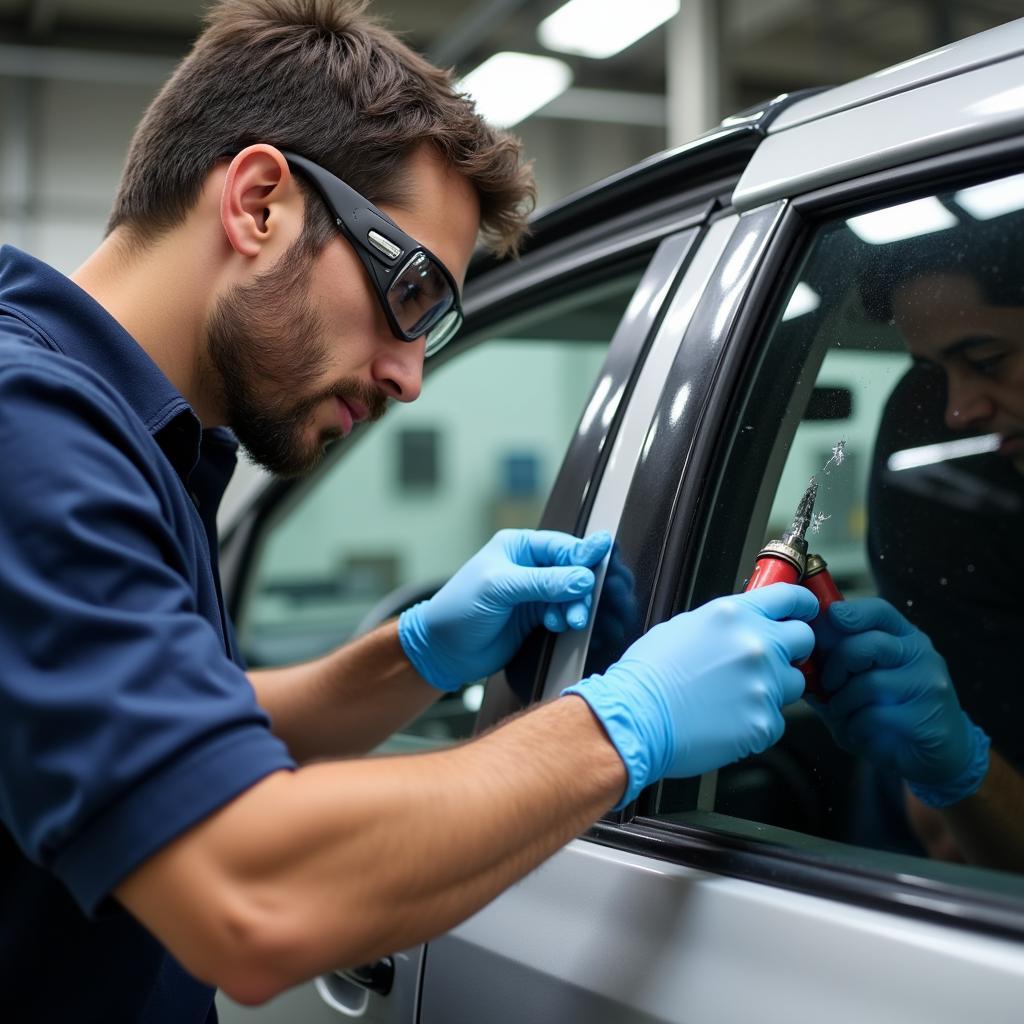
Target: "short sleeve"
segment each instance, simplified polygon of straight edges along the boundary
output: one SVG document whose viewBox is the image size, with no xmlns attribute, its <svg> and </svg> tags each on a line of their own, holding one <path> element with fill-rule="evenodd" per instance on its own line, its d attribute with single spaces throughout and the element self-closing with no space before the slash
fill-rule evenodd
<svg viewBox="0 0 1024 1024">
<path fill-rule="evenodd" d="M 197 611 L 196 595 L 181 567 L 184 554 L 169 511 L 177 481 L 160 471 L 158 451 L 113 390 L 49 352 L 38 361 L 7 362 L 0 371 L 0 613 L 0 818 L 28 857 L 60 877 L 86 912 L 93 912 L 114 886 L 155 851 L 271 772 L 295 767 L 286 748 L 272 733 L 245 673 L 227 657 L 219 631 Z"/>
</svg>

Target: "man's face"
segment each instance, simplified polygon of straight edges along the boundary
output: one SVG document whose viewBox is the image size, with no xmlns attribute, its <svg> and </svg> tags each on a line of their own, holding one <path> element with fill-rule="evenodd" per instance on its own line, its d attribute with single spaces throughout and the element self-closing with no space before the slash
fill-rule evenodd
<svg viewBox="0 0 1024 1024">
<path fill-rule="evenodd" d="M 253 460 L 279 475 L 298 475 L 314 467 L 329 442 L 350 432 L 355 422 L 380 418 L 390 400 L 412 402 L 421 390 L 425 340 L 407 342 L 394 338 L 366 272 L 350 245 L 340 233 L 315 256 L 304 255 L 295 245 L 271 270 L 227 291 L 218 300 L 206 324 L 206 350 L 221 387 L 221 400 L 228 422 Z M 461 284 L 474 246 L 479 226 L 479 206 L 473 187 L 425 147 L 410 159 L 412 201 L 408 209 L 380 206 L 403 230 L 433 251 Z"/>
<path fill-rule="evenodd" d="M 1024 471 L 1024 307 L 992 306 L 982 295 L 974 279 L 964 273 L 934 273 L 914 278 L 896 289 L 893 299 L 894 316 L 914 358 L 943 369 L 949 389 L 944 419 L 950 428 L 978 433 L 1001 434 L 1000 454 L 1012 459 L 1019 470 Z"/>
</svg>

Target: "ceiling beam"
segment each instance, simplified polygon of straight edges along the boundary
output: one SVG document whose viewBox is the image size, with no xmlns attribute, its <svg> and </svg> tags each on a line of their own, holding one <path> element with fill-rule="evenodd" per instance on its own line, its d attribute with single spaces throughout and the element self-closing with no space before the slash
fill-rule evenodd
<svg viewBox="0 0 1024 1024">
<path fill-rule="evenodd" d="M 568 90 L 531 116 L 538 118 L 551 118 L 665 128 L 667 121 L 667 101 L 665 95 L 603 89 L 574 87 Z"/>
<path fill-rule="evenodd" d="M 433 64 L 443 67 L 463 64 L 481 44 L 516 12 L 527 4 L 530 0 L 478 0 L 477 4 L 462 18 L 444 30 L 438 40 L 426 54 Z"/>
</svg>

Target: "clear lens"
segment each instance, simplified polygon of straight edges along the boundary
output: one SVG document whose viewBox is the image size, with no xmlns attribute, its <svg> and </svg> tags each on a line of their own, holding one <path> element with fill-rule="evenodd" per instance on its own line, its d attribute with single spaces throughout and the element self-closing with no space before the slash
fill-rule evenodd
<svg viewBox="0 0 1024 1024">
<path fill-rule="evenodd" d="M 455 297 L 446 277 L 425 252 L 417 252 L 397 275 L 388 290 L 387 296 L 389 305 L 401 330 L 409 337 L 414 339 L 430 332 L 455 305 Z"/>
<path fill-rule="evenodd" d="M 457 309 L 453 309 L 427 334 L 425 350 L 425 357 L 429 357 L 435 354 L 453 338 L 461 326 L 463 318 Z"/>
</svg>

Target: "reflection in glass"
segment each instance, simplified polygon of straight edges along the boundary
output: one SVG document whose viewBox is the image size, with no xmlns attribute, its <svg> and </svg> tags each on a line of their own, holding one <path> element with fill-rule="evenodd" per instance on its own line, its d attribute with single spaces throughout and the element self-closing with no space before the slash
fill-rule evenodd
<svg viewBox="0 0 1024 1024">
<path fill-rule="evenodd" d="M 871 244 L 879 245 L 907 238 L 916 237 L 956 226 L 959 222 L 955 216 L 934 197 L 911 202 L 851 218 L 847 222 L 848 227 L 862 240 Z"/>
<path fill-rule="evenodd" d="M 1017 175 L 837 221 L 822 228 L 790 288 L 739 419 L 715 512 L 731 524 L 712 529 L 701 571 L 721 591 L 740 588 L 754 551 L 784 525 L 811 473 L 822 484 L 816 509 L 827 516 L 808 541 L 825 560 L 855 613 L 849 624 L 817 623 L 817 651 L 833 695 L 827 705 L 798 704 L 787 710 L 787 734 L 773 750 L 719 772 L 713 805 L 715 825 L 752 835 L 741 819 L 826 840 L 814 849 L 837 850 L 836 842 L 947 862 L 1024 872 L 1024 687 L 1020 682 L 1019 634 L 1024 623 L 1024 529 L 1024 185 Z M 703 820 L 692 789 L 664 787 L 656 810 L 681 823 Z M 989 756 L 974 726 L 992 739 Z"/>
</svg>

